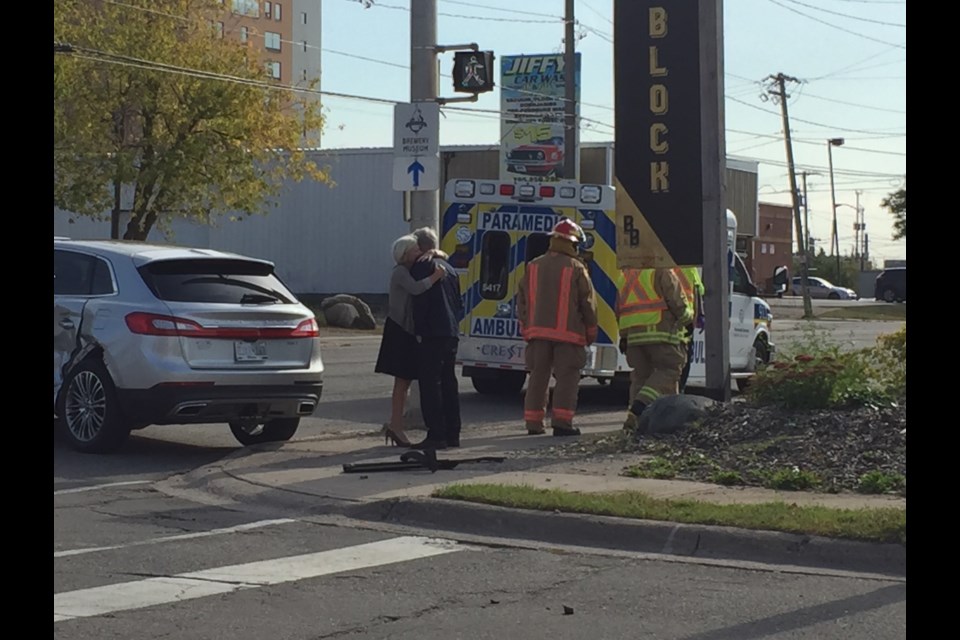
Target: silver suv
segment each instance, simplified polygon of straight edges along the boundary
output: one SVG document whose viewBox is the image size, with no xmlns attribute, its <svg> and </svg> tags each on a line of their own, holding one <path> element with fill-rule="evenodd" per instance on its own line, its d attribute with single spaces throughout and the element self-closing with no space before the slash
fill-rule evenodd
<svg viewBox="0 0 960 640">
<path fill-rule="evenodd" d="M 228 423 L 235 438 L 244 445 L 291 439 L 298 427 L 300 418 L 314 413 L 321 395 L 323 370 L 318 325 L 313 313 L 296 299 L 274 272 L 272 262 L 218 251 L 117 241 L 78 241 L 54 238 L 54 412 L 61 433 L 74 448 L 91 453 L 118 449 L 132 430 L 156 424 Z"/>
</svg>

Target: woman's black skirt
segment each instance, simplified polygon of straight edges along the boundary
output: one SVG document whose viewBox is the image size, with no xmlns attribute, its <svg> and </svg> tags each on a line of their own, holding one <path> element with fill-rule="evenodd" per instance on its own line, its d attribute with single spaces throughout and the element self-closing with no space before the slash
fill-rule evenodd
<svg viewBox="0 0 960 640">
<path fill-rule="evenodd" d="M 374 372 L 381 373 L 407 380 L 417 380 L 417 352 L 418 346 L 415 336 L 409 333 L 400 325 L 388 317 L 385 322 L 383 336 Z"/>
</svg>

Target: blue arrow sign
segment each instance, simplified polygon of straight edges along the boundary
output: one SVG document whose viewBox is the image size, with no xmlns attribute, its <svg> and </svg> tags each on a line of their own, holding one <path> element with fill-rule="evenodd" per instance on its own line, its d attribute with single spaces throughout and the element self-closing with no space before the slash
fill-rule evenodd
<svg viewBox="0 0 960 640">
<path fill-rule="evenodd" d="M 415 159 L 413 163 L 407 168 L 407 173 L 413 173 L 413 185 L 415 188 L 419 186 L 419 179 L 421 173 L 425 172 L 425 169 L 423 165 L 419 163 L 419 161 Z"/>
</svg>

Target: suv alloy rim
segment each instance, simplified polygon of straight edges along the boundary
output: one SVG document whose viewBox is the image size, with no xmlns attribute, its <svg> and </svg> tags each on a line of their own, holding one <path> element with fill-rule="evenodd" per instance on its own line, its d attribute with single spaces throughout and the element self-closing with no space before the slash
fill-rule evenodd
<svg viewBox="0 0 960 640">
<path fill-rule="evenodd" d="M 106 410 L 106 393 L 101 380 L 91 371 L 81 371 L 74 379 L 70 385 L 65 401 L 65 419 L 70 432 L 80 441 L 87 442 L 95 438 L 100 431 L 104 422 Z"/>
</svg>

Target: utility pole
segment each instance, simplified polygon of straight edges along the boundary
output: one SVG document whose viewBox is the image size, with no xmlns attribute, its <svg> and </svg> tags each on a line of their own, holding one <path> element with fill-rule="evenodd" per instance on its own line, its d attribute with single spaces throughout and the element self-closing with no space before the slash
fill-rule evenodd
<svg viewBox="0 0 960 640">
<path fill-rule="evenodd" d="M 837 206 L 834 187 L 834 176 L 832 160 L 832 146 L 841 146 L 845 143 L 843 138 L 832 138 L 827 141 L 828 145 L 828 154 L 830 178 L 832 209 L 832 227 L 831 252 L 834 253 L 836 260 L 836 280 L 840 281 L 840 257 L 839 240 L 837 222 Z"/>
<path fill-rule="evenodd" d="M 578 158 L 577 147 L 577 132 L 578 124 L 576 118 L 576 83 L 574 18 L 575 10 L 575 0 L 565 0 L 564 73 L 565 90 L 564 129 L 564 177 L 570 180 L 576 179 L 577 171 L 576 163 Z"/>
<path fill-rule="evenodd" d="M 802 173 L 803 191 L 803 203 L 804 213 L 803 217 L 804 237 L 804 246 L 806 251 L 805 255 L 809 261 L 812 257 L 812 253 L 810 245 L 808 208 L 807 187 L 806 179 L 809 172 L 803 171 Z"/>
<path fill-rule="evenodd" d="M 860 271 L 862 272 L 865 268 L 865 244 L 866 238 L 864 209 L 860 204 L 860 198 L 861 190 L 856 190 L 857 201 L 857 215 L 858 221 L 857 228 L 858 232 L 857 239 L 857 254 L 860 260 Z"/>
<path fill-rule="evenodd" d="M 788 114 L 787 97 L 785 86 L 785 81 L 799 82 L 798 79 L 779 73 L 775 76 L 768 76 L 767 80 L 774 83 L 774 88 L 768 89 L 768 93 L 774 95 L 781 105 L 783 128 L 784 132 L 792 199 L 793 213 L 797 235 L 797 242 L 801 265 L 801 288 L 803 299 L 804 319 L 813 319 L 812 305 L 807 282 L 809 270 L 809 261 L 805 246 L 803 231 L 801 226 L 797 183 Z"/>
<path fill-rule="evenodd" d="M 435 102 L 438 96 L 438 71 L 436 54 L 437 34 L 437 0 L 411 0 L 410 27 L 411 51 L 411 69 L 410 74 L 411 102 Z M 430 227 L 439 233 L 439 191 L 434 190 L 410 191 L 410 231 L 423 227 Z"/>
</svg>

